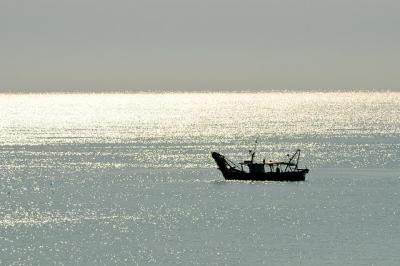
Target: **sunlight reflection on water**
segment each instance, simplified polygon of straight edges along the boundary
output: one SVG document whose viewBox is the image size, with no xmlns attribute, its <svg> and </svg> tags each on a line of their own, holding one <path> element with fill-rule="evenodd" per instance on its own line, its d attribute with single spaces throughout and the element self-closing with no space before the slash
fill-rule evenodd
<svg viewBox="0 0 400 266">
<path fill-rule="evenodd" d="M 76 264 L 85 265 L 124 264 L 151 265 L 202 264 L 279 265 L 364 264 L 396 265 L 398 261 L 399 202 L 400 122 L 400 92 L 332 92 L 328 93 L 306 92 L 270 93 L 224 93 L 52 94 L 0 95 L 0 231 L 0 264 Z M 292 183 L 224 181 L 209 153 L 215 149 L 237 161 L 245 159 L 258 138 L 259 159 L 279 159 L 299 147 L 304 151 L 301 163 L 312 169 L 305 182 Z"/>
<path fill-rule="evenodd" d="M 208 141 L 227 141 L 233 138 L 283 136 L 281 137 L 322 136 L 328 134 L 332 137 L 347 135 L 352 136 L 360 136 L 398 133 L 399 125 L 399 111 L 400 93 L 391 92 L 385 93 L 351 93 L 182 93 L 160 94 L 45 94 L 23 95 L 1 95 L 0 101 L 1 129 L 3 133 L 0 140 L 4 144 L 33 144 L 65 142 L 82 143 L 91 142 L 127 142 L 164 141 L 176 142 L 176 138 L 182 138 L 186 141 L 191 140 L 195 142 Z"/>
<path fill-rule="evenodd" d="M 236 160 L 240 160 L 247 156 L 246 150 L 253 145 L 255 139 L 259 140 L 260 159 L 264 157 L 277 159 L 298 148 L 302 148 L 309 157 L 309 165 L 314 166 L 332 162 L 354 167 L 364 167 L 369 164 L 378 165 L 393 165 L 400 148 L 397 139 L 400 129 L 400 93 L 393 92 L 379 93 L 363 92 L 297 93 L 207 93 L 131 94 L 60 94 L 0 95 L 0 143 L 7 146 L 26 145 L 28 150 L 35 149 L 32 145 L 63 145 L 68 144 L 87 144 L 78 151 L 73 148 L 69 151 L 77 157 L 85 158 L 85 164 L 90 163 L 90 157 L 97 161 L 108 154 L 120 157 L 118 161 L 123 164 L 127 161 L 137 162 L 136 166 L 149 167 L 208 167 L 212 164 L 207 155 L 211 150 L 218 150 L 231 156 Z M 59 152 L 54 146 L 54 158 Z M 50 155 L 46 149 L 46 156 Z"/>
</svg>

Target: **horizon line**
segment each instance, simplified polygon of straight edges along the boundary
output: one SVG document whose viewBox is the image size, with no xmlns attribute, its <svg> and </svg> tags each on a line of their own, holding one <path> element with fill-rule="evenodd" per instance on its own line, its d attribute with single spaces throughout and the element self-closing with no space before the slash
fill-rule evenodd
<svg viewBox="0 0 400 266">
<path fill-rule="evenodd" d="M 320 93 L 329 92 L 400 92 L 400 88 L 317 88 L 283 88 L 281 89 L 32 89 L 0 89 L 0 94 L 61 94 L 59 93 L 72 94 L 86 93 L 89 94 L 119 94 L 142 93 L 245 93 L 282 92 L 282 93 L 289 92 L 322 92 Z"/>
</svg>

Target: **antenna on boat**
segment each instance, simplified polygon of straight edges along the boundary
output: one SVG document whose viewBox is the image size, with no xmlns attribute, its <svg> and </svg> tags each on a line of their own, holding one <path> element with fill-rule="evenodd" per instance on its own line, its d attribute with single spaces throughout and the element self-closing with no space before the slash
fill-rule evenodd
<svg viewBox="0 0 400 266">
<path fill-rule="evenodd" d="M 255 141 L 255 145 L 253 150 L 249 150 L 249 154 L 251 155 L 251 162 L 253 163 L 257 147 L 257 138 Z"/>
</svg>

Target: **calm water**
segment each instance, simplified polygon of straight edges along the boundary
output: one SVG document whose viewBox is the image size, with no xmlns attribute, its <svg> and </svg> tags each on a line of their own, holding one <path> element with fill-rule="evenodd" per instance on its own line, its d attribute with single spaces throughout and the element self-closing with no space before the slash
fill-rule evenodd
<svg viewBox="0 0 400 266">
<path fill-rule="evenodd" d="M 101 265 L 105 264 L 150 265 L 400 265 L 400 233 L 400 92 L 312 93 L 217 93 L 123 94 L 56 94 L 0 95 L 0 264 L 9 265 L 34 264 Z M 224 182 L 209 153 L 215 149 L 237 161 L 246 159 L 248 149 L 253 147 L 255 138 L 259 143 L 258 159 L 279 159 L 298 148 L 303 150 L 302 163 L 312 170 L 304 183 L 249 182 Z"/>
</svg>

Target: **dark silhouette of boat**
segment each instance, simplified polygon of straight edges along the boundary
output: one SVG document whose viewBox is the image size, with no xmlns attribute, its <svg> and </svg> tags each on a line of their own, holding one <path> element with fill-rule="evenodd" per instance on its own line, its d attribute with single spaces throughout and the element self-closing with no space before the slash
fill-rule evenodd
<svg viewBox="0 0 400 266">
<path fill-rule="evenodd" d="M 300 151 L 299 149 L 290 157 L 288 153 L 288 161 L 271 161 L 266 162 L 264 158 L 263 163 L 258 163 L 254 162 L 255 152 L 250 150 L 251 159 L 238 164 L 234 163 L 222 155 L 216 152 L 212 152 L 212 156 L 226 180 L 237 180 L 260 181 L 305 181 L 305 176 L 310 170 L 306 168 L 298 168 L 298 164 L 300 156 Z"/>
</svg>

